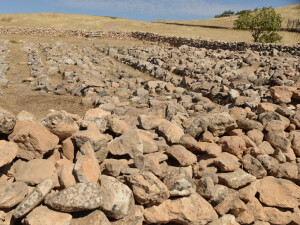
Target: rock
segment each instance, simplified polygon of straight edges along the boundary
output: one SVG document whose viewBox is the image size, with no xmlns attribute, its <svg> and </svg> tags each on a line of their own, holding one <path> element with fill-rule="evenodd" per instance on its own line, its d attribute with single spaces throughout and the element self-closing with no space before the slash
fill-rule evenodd
<svg viewBox="0 0 300 225">
<path fill-rule="evenodd" d="M 69 137 L 70 137 L 79 130 L 79 127 L 73 118 L 72 118 L 64 111 L 55 111 L 50 113 L 40 122 L 54 134 L 59 137 L 60 141 L 62 141 Z"/>
<path fill-rule="evenodd" d="M 116 155 L 124 155 L 129 154 L 131 158 L 135 158 L 135 157 L 143 155 L 143 143 L 141 139 L 140 132 L 139 130 L 134 129 L 127 133 L 126 133 L 119 137 L 114 139 L 108 144 L 108 148 L 111 154 Z"/>
<path fill-rule="evenodd" d="M 128 215 L 131 211 L 134 204 L 134 199 L 133 194 L 129 187 L 123 184 L 115 178 L 103 175 L 101 175 L 100 178 L 101 187 L 100 189 L 103 200 L 101 206 L 102 211 L 105 212 L 106 215 L 111 218 L 117 219 L 121 219 Z"/>
<path fill-rule="evenodd" d="M 16 117 L 15 119 L 14 115 L 0 107 L 0 134 L 4 134 L 7 135 L 12 133 L 16 123 Z"/>
<path fill-rule="evenodd" d="M 196 187 L 191 175 L 187 170 L 188 168 L 177 167 L 173 167 L 169 166 L 165 177 L 163 181 L 164 183 L 167 187 L 171 196 L 188 196 L 196 192 Z"/>
<path fill-rule="evenodd" d="M 167 154 L 168 155 L 175 159 L 179 164 L 181 166 L 188 166 L 196 162 L 197 160 L 197 159 L 196 155 L 195 155 L 189 151 L 184 147 L 180 145 L 174 145 L 170 147 L 169 147 L 166 152 Z"/>
<path fill-rule="evenodd" d="M 296 124 L 297 129 L 300 129 L 300 111 L 299 110 L 290 118 L 291 124 L 292 122 L 295 126 Z"/>
<path fill-rule="evenodd" d="M 178 223 L 186 225 L 199 224 L 206 224 L 218 218 L 218 217 L 212 206 L 199 195 L 195 193 L 188 197 L 185 197 L 173 200 L 167 200 L 161 204 L 157 206 L 153 206 L 144 210 L 144 214 L 145 222 L 149 224 L 153 224 L 166 223 L 175 221 Z"/>
<path fill-rule="evenodd" d="M 173 144 L 179 143 L 181 139 L 181 138 L 184 134 L 183 130 L 178 126 L 166 120 L 163 120 L 158 126 L 158 130 L 161 135 L 169 142 Z"/>
<path fill-rule="evenodd" d="M 226 152 L 222 152 L 215 160 L 214 158 L 214 165 L 215 165 L 223 172 L 230 172 L 234 171 L 239 168 L 241 164 L 239 163 L 239 159 L 233 155 Z"/>
<path fill-rule="evenodd" d="M 21 202 L 25 197 L 28 193 L 28 189 L 27 185 L 23 182 L 13 182 L 15 183 L 1 185 L 0 188 L 0 208 L 3 209 L 8 209 L 13 207 Z"/>
<path fill-rule="evenodd" d="M 148 154 L 143 156 L 139 156 L 134 159 L 134 163 L 137 168 L 141 171 L 149 171 L 153 173 L 157 176 L 160 177 L 164 177 L 165 175 L 166 170 L 163 163 L 159 163 L 169 158 L 166 155 L 162 154 L 161 155 L 161 159 L 158 157 L 156 156 L 159 154 L 154 153 L 152 154 Z"/>
<path fill-rule="evenodd" d="M 75 156 L 75 150 L 74 145 L 71 139 L 72 138 L 69 138 L 65 139 L 62 143 L 62 152 L 65 157 L 69 160 L 73 161 Z"/>
<path fill-rule="evenodd" d="M 221 146 L 218 145 L 214 143 L 210 143 L 206 145 L 204 149 L 204 152 L 210 156 L 214 157 L 218 157 L 222 152 L 222 150 Z"/>
<path fill-rule="evenodd" d="M 245 172 L 241 169 L 237 169 L 236 171 L 228 173 L 219 173 L 218 175 L 220 183 L 232 188 L 236 189 L 243 186 L 256 180 L 257 179 L 253 176 Z"/>
<path fill-rule="evenodd" d="M 275 150 L 274 149 L 269 142 L 265 141 L 264 141 L 259 145 L 258 146 L 259 152 L 263 153 L 264 154 L 271 155 L 273 154 Z"/>
<path fill-rule="evenodd" d="M 26 183 L 31 185 L 35 185 L 40 183 L 46 179 L 50 178 L 54 178 L 57 177 L 56 172 L 55 164 L 54 162 L 50 160 L 40 159 L 34 159 L 30 161 L 29 161 L 20 169 L 18 171 L 15 176 L 16 181 L 22 181 Z"/>
<path fill-rule="evenodd" d="M 259 179 L 259 178 L 263 178 L 263 177 L 267 176 L 267 172 L 264 168 L 260 162 L 260 161 L 253 157 L 249 154 L 248 154 L 243 157 L 242 162 L 244 167 L 247 172 Z"/>
<path fill-rule="evenodd" d="M 130 127 L 128 125 L 125 121 L 118 119 L 120 118 L 113 117 L 108 120 L 108 124 L 107 125 L 108 129 L 117 135 L 122 135 L 130 131 Z"/>
<path fill-rule="evenodd" d="M 259 119 L 262 123 L 267 131 L 284 131 L 290 124 L 290 120 L 276 112 L 266 112 L 268 113 L 264 113 L 259 116 Z"/>
<path fill-rule="evenodd" d="M 131 211 L 131 213 L 126 216 L 125 217 L 114 222 L 112 222 L 112 225 L 143 225 L 144 217 L 143 215 L 144 211 L 143 207 L 141 206 L 135 205 Z"/>
<path fill-rule="evenodd" d="M 18 145 L 12 142 L 8 142 L 3 140 L 0 140 L 0 167 L 4 166 L 12 162 L 16 156 L 18 151 Z"/>
<path fill-rule="evenodd" d="M 224 136 L 217 142 L 222 145 L 222 150 L 230 153 L 238 157 L 240 159 L 243 154 L 243 152 L 246 148 L 246 144 L 242 137 L 236 136 Z"/>
<path fill-rule="evenodd" d="M 35 116 L 31 113 L 24 110 L 22 110 L 19 114 L 18 112 L 17 118 L 16 116 L 17 120 L 22 121 L 32 122 L 36 121 L 36 120 Z"/>
<path fill-rule="evenodd" d="M 80 183 L 97 182 L 100 174 L 100 170 L 98 162 L 86 155 L 80 155 L 77 159 L 76 163 L 74 167 L 74 171 L 78 180 Z"/>
<path fill-rule="evenodd" d="M 158 151 L 158 146 L 154 140 L 145 132 L 140 132 L 140 136 L 143 144 L 143 152 L 144 154 L 153 153 Z"/>
<path fill-rule="evenodd" d="M 258 146 L 259 145 L 263 142 L 264 135 L 261 131 L 257 129 L 252 129 L 254 130 L 251 130 L 247 132 L 247 136 Z"/>
<path fill-rule="evenodd" d="M 48 194 L 53 188 L 55 186 L 55 182 L 51 179 L 50 178 L 45 180 L 36 186 L 34 190 L 30 192 L 22 202 L 18 205 L 13 214 L 13 217 L 16 219 L 20 218 L 24 216 L 28 213 L 43 201 Z"/>
<path fill-rule="evenodd" d="M 234 216 L 229 214 L 226 214 L 221 217 L 208 224 L 209 225 L 239 225 L 239 223 L 237 223 Z"/>
<path fill-rule="evenodd" d="M 274 176 L 278 173 L 279 167 L 279 161 L 276 159 L 266 154 L 261 155 L 257 156 L 257 158 L 265 169 L 267 170 L 269 176 L 270 175 Z"/>
<path fill-rule="evenodd" d="M 249 131 L 255 129 L 260 130 L 258 131 L 262 131 L 264 129 L 263 125 L 259 122 L 254 120 L 246 119 L 239 119 L 238 121 L 237 119 L 237 124 L 239 128 L 245 130 L 245 131 Z"/>
<path fill-rule="evenodd" d="M 291 87 L 283 86 L 274 86 L 270 88 L 270 92 L 273 99 L 275 103 L 290 103 L 293 95 L 292 89 Z"/>
<path fill-rule="evenodd" d="M 109 175 L 116 177 L 120 175 L 121 170 L 127 166 L 128 165 L 128 161 L 124 159 L 119 160 L 115 159 L 105 159 L 101 165 L 102 170 L 102 174 Z"/>
<path fill-rule="evenodd" d="M 292 182 L 284 179 L 281 179 L 268 176 L 258 181 L 257 187 L 257 191 L 259 194 L 259 201 L 268 206 L 273 206 L 283 208 L 294 208 L 299 206 L 300 204 L 300 190 L 298 186 Z"/>
<path fill-rule="evenodd" d="M 24 220 L 24 224 L 29 225 L 42 225 L 40 224 L 47 225 L 63 225 L 70 224 L 72 219 L 72 215 L 65 213 L 54 211 L 45 206 L 39 206 L 29 213 Z"/>
<path fill-rule="evenodd" d="M 98 130 L 102 133 L 107 129 L 107 117 L 111 115 L 110 113 L 100 108 L 94 108 L 96 109 L 91 109 L 87 111 L 83 119 L 89 123 L 95 124 Z"/>
<path fill-rule="evenodd" d="M 214 182 L 212 178 L 207 176 L 208 177 L 204 177 L 199 180 L 196 185 L 198 189 L 195 191 L 203 197 L 207 199 L 211 199 L 213 197 L 214 193 Z"/>
<path fill-rule="evenodd" d="M 101 193 L 99 183 L 78 183 L 66 188 L 54 195 L 47 199 L 46 198 L 45 204 L 56 210 L 64 212 L 73 212 L 86 211 L 94 209 L 99 208 L 102 203 L 103 205 L 103 198 Z"/>
<path fill-rule="evenodd" d="M 187 135 L 182 136 L 180 141 L 181 142 L 179 143 L 187 149 L 191 151 L 201 151 L 201 148 L 199 148 L 198 143 L 192 136 L 187 134 Z"/>
<path fill-rule="evenodd" d="M 164 121 L 166 120 L 153 116 L 147 115 L 139 115 L 138 118 L 139 125 L 144 129 L 146 130 L 150 130 L 155 129 Z"/>
<path fill-rule="evenodd" d="M 83 217 L 74 219 L 74 217 L 72 220 L 70 225 L 81 225 L 85 224 L 94 225 L 111 225 L 110 221 L 108 220 L 106 216 L 102 211 L 98 210 L 95 210 L 93 211 L 87 215 Z"/>
<path fill-rule="evenodd" d="M 126 181 L 129 182 L 130 185 L 136 200 L 139 204 L 149 206 L 160 204 L 164 201 L 167 200 L 170 196 L 169 191 L 165 184 L 158 179 L 153 173 L 149 172 L 141 172 L 140 174 L 136 174 L 129 176 L 126 177 Z"/>
<path fill-rule="evenodd" d="M 290 135 L 290 139 L 292 140 L 291 142 L 292 146 L 291 146 L 297 156 L 300 157 L 300 132 L 291 132 Z"/>
<path fill-rule="evenodd" d="M 74 167 L 74 165 L 70 160 L 68 163 L 64 163 L 58 167 L 57 171 L 58 177 L 59 182 L 61 187 L 65 188 L 73 185 L 77 183 L 76 182 L 75 175 L 73 171 Z"/>
<path fill-rule="evenodd" d="M 234 107 L 230 109 L 229 108 L 229 113 L 230 115 L 234 120 L 245 119 L 247 115 L 247 112 L 242 108 L 238 107 Z"/>
<path fill-rule="evenodd" d="M 208 129 L 212 132 L 214 136 L 219 136 L 224 134 L 224 133 L 236 128 L 237 128 L 237 125 L 234 119 L 227 113 L 218 113 L 214 114 L 211 114 L 208 118 L 209 123 L 208 124 Z"/>
<path fill-rule="evenodd" d="M 9 140 L 14 142 L 18 145 L 19 149 L 17 156 L 22 159 L 31 160 L 37 158 L 41 158 L 48 152 L 54 149 L 59 142 L 59 138 L 53 134 L 48 131 L 45 127 L 37 123 L 29 123 L 16 130 L 9 136 Z"/>
<path fill-rule="evenodd" d="M 291 146 L 291 141 L 287 138 L 283 136 L 278 132 L 273 131 L 269 131 L 265 137 L 265 139 L 275 148 L 279 148 L 285 152 L 292 147 Z"/>
<path fill-rule="evenodd" d="M 299 175 L 298 166 L 296 164 L 288 162 L 286 162 L 279 165 L 279 167 L 278 172 L 276 177 L 281 178 L 283 178 L 293 180 L 297 180 Z"/>
<path fill-rule="evenodd" d="M 286 224 L 290 224 L 288 223 L 292 222 L 292 213 L 289 211 L 280 211 L 279 209 L 270 207 L 265 207 L 264 209 L 266 216 L 266 220 L 272 224 L 279 225 Z"/>
</svg>

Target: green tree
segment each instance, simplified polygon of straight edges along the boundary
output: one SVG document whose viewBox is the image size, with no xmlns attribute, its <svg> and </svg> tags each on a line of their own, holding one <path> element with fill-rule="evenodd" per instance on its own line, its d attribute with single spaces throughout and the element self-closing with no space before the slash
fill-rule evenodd
<svg viewBox="0 0 300 225">
<path fill-rule="evenodd" d="M 272 7 L 267 7 L 269 8 L 256 9 L 252 12 L 247 10 L 239 14 L 237 18 L 234 23 L 234 29 L 246 30 L 250 31 L 255 42 L 275 42 L 279 41 L 283 38 L 277 33 L 281 28 L 282 19 L 280 15 L 276 13 Z"/>
<path fill-rule="evenodd" d="M 226 10 L 228 11 L 224 11 L 223 13 L 219 15 L 215 15 L 215 18 L 226 17 L 233 16 L 234 14 L 234 12 L 230 10 Z"/>
</svg>

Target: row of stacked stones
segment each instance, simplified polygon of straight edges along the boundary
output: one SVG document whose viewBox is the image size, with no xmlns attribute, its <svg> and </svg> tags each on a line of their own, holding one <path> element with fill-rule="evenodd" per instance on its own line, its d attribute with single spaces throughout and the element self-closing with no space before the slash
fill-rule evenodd
<svg viewBox="0 0 300 225">
<path fill-rule="evenodd" d="M 8 80 L 6 78 L 6 73 L 9 68 L 9 66 L 7 62 L 6 61 L 6 57 L 5 55 L 8 51 L 9 53 L 9 41 L 5 40 L 0 40 L 0 95 L 2 95 L 1 88 L 3 87 L 7 87 L 8 83 Z"/>
</svg>

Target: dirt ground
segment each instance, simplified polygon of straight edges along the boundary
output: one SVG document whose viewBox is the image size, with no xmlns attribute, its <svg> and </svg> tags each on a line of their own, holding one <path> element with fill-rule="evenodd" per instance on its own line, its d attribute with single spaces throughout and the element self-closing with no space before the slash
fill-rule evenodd
<svg viewBox="0 0 300 225">
<path fill-rule="evenodd" d="M 9 81 L 9 84 L 7 88 L 1 88 L 4 95 L 0 100 L 0 107 L 1 107 L 16 115 L 23 110 L 33 113 L 37 119 L 41 119 L 52 109 L 59 110 L 63 110 L 83 116 L 89 108 L 81 104 L 81 97 L 69 95 L 56 95 L 52 93 L 41 94 L 39 91 L 32 91 L 31 86 L 29 82 L 23 82 L 23 80 L 30 77 L 30 71 L 27 62 L 27 55 L 24 48 L 24 44 L 32 43 L 34 47 L 38 47 L 38 44 L 43 42 L 54 43 L 58 41 L 73 44 L 79 45 L 83 47 L 93 45 L 94 42 L 102 45 L 111 44 L 109 45 L 124 46 L 122 45 L 130 46 L 136 44 L 147 46 L 151 44 L 137 41 L 106 40 L 93 40 L 74 38 L 67 38 L 59 37 L 55 38 L 47 37 L 37 37 L 27 36 L 7 35 L 5 36 L 1 35 L 0 39 L 5 39 L 11 41 L 9 48 L 11 52 L 5 53 L 6 60 L 9 64 L 10 68 L 7 72 L 6 76 Z M 50 77 L 55 82 L 56 79 L 61 80 L 60 76 L 56 78 Z M 133 70 L 130 66 L 127 68 Z"/>
</svg>

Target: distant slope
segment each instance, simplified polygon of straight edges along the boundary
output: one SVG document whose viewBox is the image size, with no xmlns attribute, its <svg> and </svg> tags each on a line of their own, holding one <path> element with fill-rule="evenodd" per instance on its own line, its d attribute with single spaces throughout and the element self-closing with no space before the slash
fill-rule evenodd
<svg viewBox="0 0 300 225">
<path fill-rule="evenodd" d="M 166 21 L 169 22 L 180 23 L 184 24 L 199 25 L 214 26 L 229 27 L 233 27 L 233 24 L 237 16 L 230 16 L 232 17 L 228 17 L 216 18 L 203 20 L 199 20 L 171 21 Z M 275 8 L 275 11 L 281 15 L 283 19 L 282 26 L 284 28 L 286 27 L 288 19 L 293 20 L 300 19 L 300 4 L 296 4 L 294 5 L 290 5 L 282 7 Z"/>
<path fill-rule="evenodd" d="M 205 39 L 209 39 L 227 41 L 252 41 L 252 38 L 249 32 L 245 31 L 206 28 L 200 27 L 196 27 L 178 26 L 159 23 L 152 23 L 112 17 L 96 16 L 82 15 L 47 13 L 36 13 L 34 14 L 0 14 L 0 26 L 34 27 L 47 28 L 72 29 L 89 30 L 116 31 L 136 31 L 158 33 L 158 34 L 175 36 L 190 37 L 195 37 Z M 300 35 L 295 33 L 285 32 L 280 33 L 283 37 L 282 43 L 287 44 L 294 44 L 300 42 Z M 227 18 L 223 19 L 200 20 L 200 23 L 208 23 L 208 25 L 216 25 L 229 26 L 233 24 L 233 18 Z M 285 13 L 287 14 L 288 9 L 284 9 Z M 199 21 L 195 21 L 195 23 L 199 23 Z M 190 21 L 184 21 L 188 23 Z"/>
</svg>

